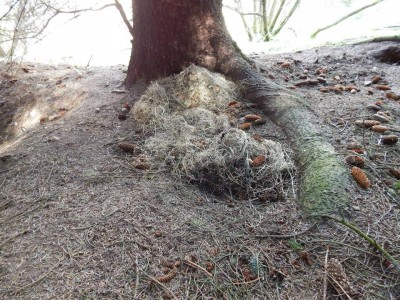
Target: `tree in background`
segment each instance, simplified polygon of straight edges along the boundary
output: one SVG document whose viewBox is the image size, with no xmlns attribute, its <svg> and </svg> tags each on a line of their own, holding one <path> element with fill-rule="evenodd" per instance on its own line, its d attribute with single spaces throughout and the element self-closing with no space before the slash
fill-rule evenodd
<svg viewBox="0 0 400 300">
<path fill-rule="evenodd" d="M 6 8 L 5 12 L 0 17 L 0 56 L 6 56 L 10 62 L 15 61 L 17 52 L 21 57 L 26 53 L 28 40 L 39 40 L 44 37 L 45 30 L 54 18 L 62 14 L 72 14 L 71 20 L 80 16 L 82 12 L 93 11 L 98 11 L 110 7 L 118 7 L 118 0 L 113 3 L 107 4 L 97 8 L 86 8 L 78 9 L 76 5 L 72 1 L 64 0 L 8 0 L 4 5 Z"/>
<path fill-rule="evenodd" d="M 5 5 L 8 8 L 2 16 L 0 16 L 0 44 L 6 49 L 4 54 L 8 56 L 12 62 L 18 48 L 22 54 L 24 54 L 26 50 L 27 40 L 38 38 L 50 22 L 57 14 L 52 14 L 51 9 L 48 8 L 54 4 L 49 0 L 45 2 L 40 0 L 8 0 Z"/>
<path fill-rule="evenodd" d="M 299 197 L 309 214 L 330 213 L 347 205 L 348 197 L 346 190 L 349 180 L 346 167 L 338 159 L 333 147 L 315 125 L 320 119 L 304 103 L 300 97 L 285 89 L 278 86 L 255 70 L 230 37 L 227 31 L 222 14 L 222 0 L 132 0 L 133 20 L 133 40 L 131 56 L 125 83 L 130 86 L 140 79 L 149 81 L 180 72 L 192 63 L 220 73 L 224 74 L 239 85 L 245 98 L 259 105 L 270 118 L 283 128 L 297 151 L 298 166 L 301 172 Z"/>
<path fill-rule="evenodd" d="M 292 16 L 299 6 L 301 0 L 252 0 L 252 11 L 244 10 L 241 0 L 233 0 L 235 6 L 226 5 L 224 6 L 239 14 L 241 18 L 249 39 L 251 41 L 253 40 L 253 36 L 257 35 L 261 36 L 263 41 L 269 41 L 280 32 Z"/>
</svg>

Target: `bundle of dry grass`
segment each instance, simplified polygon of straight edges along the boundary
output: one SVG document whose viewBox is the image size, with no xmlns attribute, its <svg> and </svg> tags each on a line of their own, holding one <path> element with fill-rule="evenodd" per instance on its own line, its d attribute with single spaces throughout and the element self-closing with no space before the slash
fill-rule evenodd
<svg viewBox="0 0 400 300">
<path fill-rule="evenodd" d="M 230 193 L 241 198 L 253 198 L 266 190 L 274 188 L 284 172 L 293 167 L 290 161 L 283 151 L 279 143 L 268 140 L 257 141 L 249 134 L 230 125 L 230 116 L 227 112 L 228 103 L 238 97 L 235 85 L 221 75 L 212 73 L 205 69 L 192 65 L 180 74 L 153 83 L 134 107 L 133 114 L 137 121 L 141 123 L 146 130 L 150 130 L 153 134 L 145 143 L 143 151 L 149 155 L 158 167 L 166 167 L 175 174 L 207 187 L 213 193 Z M 258 157 L 261 163 L 254 164 L 253 160 Z"/>
</svg>

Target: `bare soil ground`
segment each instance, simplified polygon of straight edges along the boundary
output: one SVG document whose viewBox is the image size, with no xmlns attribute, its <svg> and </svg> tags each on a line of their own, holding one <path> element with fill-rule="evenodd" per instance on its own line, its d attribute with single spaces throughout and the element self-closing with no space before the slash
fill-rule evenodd
<svg viewBox="0 0 400 300">
<path fill-rule="evenodd" d="M 125 103 L 133 104 L 145 90 L 146 85 L 137 85 L 127 93 L 119 94 L 124 77 L 123 67 L 77 68 L 70 66 L 35 65 L 22 65 L 10 72 L 2 65 L 0 83 L 0 299 L 400 299 L 400 274 L 389 261 L 355 233 L 342 225 L 329 221 L 316 224 L 305 217 L 293 193 L 287 192 L 284 199 L 271 198 L 261 201 L 240 200 L 226 196 L 214 196 L 163 171 L 134 169 L 130 163 L 138 153 L 125 153 L 116 146 L 121 141 L 140 144 L 146 139 L 140 127 L 130 115 L 124 122 L 117 117 Z M 400 262 L 400 185 L 394 174 L 400 167 L 400 144 L 388 145 L 382 144 L 382 134 L 355 125 L 356 120 L 370 119 L 380 110 L 387 119 L 390 134 L 399 135 L 400 121 L 400 102 L 389 98 L 388 92 L 400 93 L 400 69 L 398 64 L 381 62 L 373 57 L 374 52 L 398 44 L 390 42 L 383 42 L 332 48 L 322 48 L 281 55 L 254 55 L 255 66 L 268 77 L 302 94 L 310 108 L 320 115 L 321 127 L 331 139 L 341 159 L 354 154 L 366 161 L 364 168 L 372 186 L 365 190 L 355 183 L 349 188 L 351 206 L 348 210 L 349 220 L 385 248 L 396 260 Z M 289 144 L 284 135 L 268 121 L 264 126 L 251 129 L 255 134 Z M 383 78 L 377 83 L 365 85 L 376 75 Z M 361 151 L 348 149 L 352 143 L 360 144 Z M 249 112 L 257 113 L 256 108 L 246 108 L 238 117 Z M 378 84 L 390 86 L 391 90 L 378 90 Z"/>
</svg>

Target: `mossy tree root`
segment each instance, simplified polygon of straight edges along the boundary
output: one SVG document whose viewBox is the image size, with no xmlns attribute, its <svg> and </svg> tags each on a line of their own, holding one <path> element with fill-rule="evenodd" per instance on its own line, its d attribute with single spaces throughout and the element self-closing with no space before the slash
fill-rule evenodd
<svg viewBox="0 0 400 300">
<path fill-rule="evenodd" d="M 320 126 L 321 122 L 319 117 L 305 102 L 302 98 L 266 79 L 256 71 L 242 64 L 238 72 L 230 76 L 240 85 L 244 96 L 251 101 L 259 105 L 272 120 L 285 131 L 296 153 L 297 165 L 300 171 L 299 190 L 299 198 L 307 216 L 326 214 L 347 214 L 346 210 L 349 199 L 347 190 L 350 184 L 350 180 L 346 166 L 338 157 L 333 147 L 325 136 Z"/>
</svg>

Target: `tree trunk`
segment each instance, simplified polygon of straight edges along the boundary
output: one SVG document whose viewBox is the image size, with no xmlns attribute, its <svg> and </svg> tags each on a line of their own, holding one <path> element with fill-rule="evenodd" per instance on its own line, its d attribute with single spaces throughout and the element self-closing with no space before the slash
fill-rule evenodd
<svg viewBox="0 0 400 300">
<path fill-rule="evenodd" d="M 218 57 L 223 55 L 220 45 L 220 41 L 225 30 L 222 20 L 222 7 L 221 0 L 162 0 L 133 0 L 132 4 L 134 25 L 134 38 L 127 79 L 128 84 L 133 82 L 142 77 L 147 81 L 179 72 L 190 64 L 194 63 L 205 67 L 213 71 L 217 69 Z"/>
<path fill-rule="evenodd" d="M 297 162 L 300 172 L 300 185 L 299 196 L 307 214 L 312 215 L 328 214 L 341 211 L 348 201 L 346 188 L 349 184 L 348 172 L 343 163 L 338 160 L 333 148 L 313 124 L 317 123 L 318 118 L 303 102 L 301 98 L 266 79 L 252 68 L 230 37 L 226 30 L 222 14 L 222 0 L 133 0 L 134 38 L 130 63 L 125 84 L 130 85 L 142 78 L 148 81 L 180 72 L 191 63 L 202 66 L 212 71 L 220 72 L 241 86 L 245 98 L 258 104 L 268 116 L 284 129 L 297 153 Z"/>
</svg>

